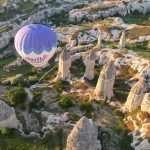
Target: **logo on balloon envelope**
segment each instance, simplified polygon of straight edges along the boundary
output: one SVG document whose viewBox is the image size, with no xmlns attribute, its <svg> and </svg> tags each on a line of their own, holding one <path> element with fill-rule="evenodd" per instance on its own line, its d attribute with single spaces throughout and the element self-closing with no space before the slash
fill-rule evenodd
<svg viewBox="0 0 150 150">
<path fill-rule="evenodd" d="M 27 55 L 25 55 L 27 56 L 22 58 L 24 59 L 35 67 L 41 67 L 47 64 L 48 60 L 54 55 L 56 48 L 54 47 L 50 53 L 45 51 L 44 50 L 44 54 L 41 54 L 39 55 L 33 52 L 31 54 Z"/>
</svg>

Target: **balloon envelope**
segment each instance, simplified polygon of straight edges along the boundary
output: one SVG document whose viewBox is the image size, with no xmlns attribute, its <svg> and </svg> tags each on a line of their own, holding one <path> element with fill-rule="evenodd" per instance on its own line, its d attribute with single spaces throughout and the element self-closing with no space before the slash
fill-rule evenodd
<svg viewBox="0 0 150 150">
<path fill-rule="evenodd" d="M 15 47 L 17 51 L 23 59 L 24 59 L 31 64 L 36 67 L 41 67 L 45 65 L 48 61 L 54 54 L 56 49 L 57 43 L 57 39 L 55 33 L 49 28 L 43 25 L 37 24 L 30 24 L 32 25 L 28 25 L 20 29 L 17 33 L 15 37 Z"/>
</svg>

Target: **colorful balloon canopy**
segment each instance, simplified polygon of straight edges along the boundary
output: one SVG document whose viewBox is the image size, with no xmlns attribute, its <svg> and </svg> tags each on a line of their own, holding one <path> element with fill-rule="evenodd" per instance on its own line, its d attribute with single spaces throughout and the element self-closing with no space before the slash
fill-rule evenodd
<svg viewBox="0 0 150 150">
<path fill-rule="evenodd" d="M 30 24 L 32 25 L 28 25 L 20 29 L 17 33 L 15 37 L 15 47 L 20 56 L 25 60 L 31 64 L 36 67 L 41 67 L 45 65 L 48 61 L 54 54 L 56 49 L 57 43 L 57 39 L 55 33 L 49 28 L 43 25 L 37 24 Z"/>
</svg>

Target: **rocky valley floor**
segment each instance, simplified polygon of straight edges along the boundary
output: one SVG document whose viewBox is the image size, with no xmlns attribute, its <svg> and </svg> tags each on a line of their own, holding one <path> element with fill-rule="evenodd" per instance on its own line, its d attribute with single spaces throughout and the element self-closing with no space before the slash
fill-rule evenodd
<svg viewBox="0 0 150 150">
<path fill-rule="evenodd" d="M 69 150 L 77 149 L 82 150 L 149 150 L 150 148 L 150 0 L 136 1 L 114 1 L 106 0 L 102 1 L 82 0 L 58 0 L 54 1 L 46 0 L 30 0 L 26 1 L 22 0 L 4 1 L 0 2 L 0 131 L 0 150 L 60 150 L 64 149 Z M 33 23 L 37 23 L 45 25 L 53 29 L 57 36 L 58 40 L 58 44 L 55 55 L 49 60 L 48 65 L 44 68 L 38 69 L 33 67 L 22 59 L 18 55 L 14 47 L 14 37 L 17 31 L 22 27 Z"/>
</svg>

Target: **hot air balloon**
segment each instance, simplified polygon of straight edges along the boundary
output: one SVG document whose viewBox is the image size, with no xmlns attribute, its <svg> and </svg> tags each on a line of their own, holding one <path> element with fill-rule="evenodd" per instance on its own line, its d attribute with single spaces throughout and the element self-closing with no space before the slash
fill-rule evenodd
<svg viewBox="0 0 150 150">
<path fill-rule="evenodd" d="M 25 60 L 31 64 L 35 67 L 42 67 L 47 64 L 48 60 L 53 56 L 56 50 L 57 43 L 57 39 L 55 33 L 49 28 L 43 25 L 37 24 L 33 24 L 25 26 L 18 31 L 15 37 L 14 44 L 15 42 L 15 47 L 20 56 Z"/>
</svg>

